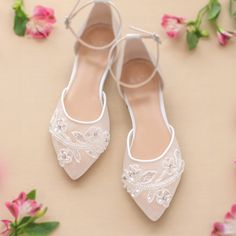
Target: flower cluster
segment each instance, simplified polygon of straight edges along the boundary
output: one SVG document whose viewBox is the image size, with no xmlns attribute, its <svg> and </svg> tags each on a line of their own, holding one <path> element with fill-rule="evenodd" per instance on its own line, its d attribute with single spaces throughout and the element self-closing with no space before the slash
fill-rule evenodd
<svg viewBox="0 0 236 236">
<path fill-rule="evenodd" d="M 32 16 L 29 16 L 25 13 L 23 0 L 16 0 L 15 5 L 14 3 L 13 8 L 15 12 L 14 29 L 15 33 L 19 36 L 23 36 L 27 35 L 33 38 L 38 39 L 43 39 L 47 38 L 50 34 L 53 28 L 53 26 L 56 22 L 55 14 L 53 9 L 42 6 L 36 6 L 34 9 Z"/>
<path fill-rule="evenodd" d="M 236 38 L 236 31 L 227 31 L 223 29 L 218 25 L 217 20 L 221 12 L 221 3 L 217 0 L 209 0 L 208 4 L 201 9 L 198 13 L 196 20 L 186 20 L 186 18 L 169 15 L 165 14 L 162 18 L 162 22 L 161 24 L 163 28 L 167 34 L 170 38 L 177 38 L 183 32 L 183 28 L 185 28 L 186 34 L 186 38 L 189 49 L 192 50 L 196 48 L 201 38 L 208 38 L 209 34 L 208 30 L 202 29 L 201 25 L 204 19 L 207 19 L 208 22 L 214 26 L 218 40 L 221 46 L 226 46 L 231 39 Z M 230 8 L 231 16 L 235 18 L 236 16 L 236 12 L 234 11 L 234 7 L 236 0 L 230 0 Z"/>
<path fill-rule="evenodd" d="M 231 208 L 231 210 L 230 211 L 226 213 L 225 217 L 224 222 L 218 222 L 214 223 L 213 228 L 211 235 L 212 236 L 232 236 L 236 234 L 236 204 L 234 204 Z"/>
<path fill-rule="evenodd" d="M 35 200 L 36 196 L 36 191 L 34 190 L 27 194 L 24 192 L 20 193 L 18 197 L 12 201 L 8 202 L 5 204 L 7 208 L 13 217 L 15 219 L 11 220 L 5 219 L 0 221 L 2 229 L 0 230 L 0 235 L 5 236 L 31 235 L 40 235 L 45 236 L 52 232 L 52 231 L 58 227 L 59 223 L 57 222 L 52 222 L 36 223 L 37 220 L 45 215 L 47 208 L 43 208 L 42 204 L 40 204 Z"/>
</svg>

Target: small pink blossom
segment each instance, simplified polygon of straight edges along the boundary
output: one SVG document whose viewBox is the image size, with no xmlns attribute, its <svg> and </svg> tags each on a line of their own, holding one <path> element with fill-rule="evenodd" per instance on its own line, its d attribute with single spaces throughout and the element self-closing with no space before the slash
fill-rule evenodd
<svg viewBox="0 0 236 236">
<path fill-rule="evenodd" d="M 218 222 L 214 223 L 213 228 L 211 235 L 212 236 L 232 236 L 236 234 L 236 204 L 234 204 L 229 212 L 226 213 L 225 217 L 224 222 Z"/>
<path fill-rule="evenodd" d="M 2 227 L 3 229 L 0 233 L 0 235 L 4 236 L 8 236 L 11 230 L 10 224 L 11 226 L 12 221 L 8 220 L 1 220 L 0 222 L 2 223 Z"/>
<path fill-rule="evenodd" d="M 27 196 L 25 192 L 23 192 L 19 194 L 19 195 L 16 199 L 11 202 L 7 202 L 6 205 L 6 206 L 15 219 L 18 219 L 27 216 L 34 216 L 42 207 L 42 205 L 38 204 L 35 200 L 31 200 L 27 199 Z"/>
<path fill-rule="evenodd" d="M 26 30 L 26 34 L 36 39 L 44 39 L 48 37 L 50 35 L 53 28 L 53 26 L 56 22 L 55 14 L 53 9 L 44 7 L 42 6 L 36 6 L 34 10 L 33 15 L 30 19 L 27 24 Z"/>
<path fill-rule="evenodd" d="M 32 228 L 32 227 L 37 229 L 36 231 L 32 230 L 32 235 L 42 235 L 49 234 L 53 231 L 59 226 L 59 222 L 55 221 L 51 222 L 42 222 L 40 223 L 37 221 L 45 215 L 47 211 L 47 207 L 43 208 L 41 204 L 38 204 L 35 199 L 36 199 L 36 190 L 32 190 L 27 195 L 25 192 L 21 192 L 18 197 L 13 200 L 6 203 L 7 208 L 13 216 L 12 219 L 8 220 L 4 219 L 0 221 L 0 236 L 18 236 L 26 234 L 26 230 Z M 46 228 L 41 226 L 42 223 L 46 223 Z"/>
<path fill-rule="evenodd" d="M 229 41 L 234 35 L 232 32 L 230 32 L 223 30 L 219 28 L 217 31 L 217 34 L 218 40 L 220 44 L 220 45 L 225 46 L 227 45 Z"/>
<path fill-rule="evenodd" d="M 182 28 L 186 23 L 186 19 L 182 17 L 179 17 L 165 14 L 162 18 L 162 20 L 161 24 L 164 30 L 165 30 L 167 34 L 170 38 L 174 38 L 178 37 Z"/>
</svg>

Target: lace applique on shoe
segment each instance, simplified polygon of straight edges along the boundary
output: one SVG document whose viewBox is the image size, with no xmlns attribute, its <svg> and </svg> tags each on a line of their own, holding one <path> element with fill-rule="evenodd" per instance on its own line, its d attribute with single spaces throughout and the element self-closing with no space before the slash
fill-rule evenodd
<svg viewBox="0 0 236 236">
<path fill-rule="evenodd" d="M 76 156 L 75 153 L 69 149 L 63 149 L 65 148 L 61 149 L 60 148 L 59 154 L 58 152 L 57 158 L 59 162 L 60 166 L 64 167 L 66 164 L 71 163 L 74 158 L 77 163 L 80 163 L 81 157 L 80 158 L 80 154 L 78 151 Z"/>
<path fill-rule="evenodd" d="M 109 142 L 110 136 L 108 132 L 99 127 L 93 127 L 95 126 L 91 127 L 83 134 L 81 132 L 77 131 L 72 132 L 73 136 L 75 137 L 77 142 L 82 146 L 83 146 L 86 153 L 93 158 L 95 158 L 96 159 L 99 155 L 105 151 L 107 147 Z"/>
<path fill-rule="evenodd" d="M 138 164 L 133 164 L 129 165 L 127 169 L 125 169 L 123 174 L 122 179 L 124 186 L 129 194 L 134 198 L 138 197 L 141 193 L 146 192 L 146 199 L 149 204 L 153 203 L 154 201 L 158 204 L 166 208 L 168 207 L 173 196 L 172 195 L 168 188 L 168 186 L 175 182 L 181 175 L 184 169 L 184 161 L 181 159 L 179 150 L 176 149 L 173 156 L 167 156 L 163 159 L 161 163 L 162 167 L 161 171 L 151 170 L 142 170 Z"/>
<path fill-rule="evenodd" d="M 57 155 L 57 159 L 62 167 L 70 163 L 74 160 L 79 164 L 81 160 L 81 156 L 80 152 L 83 151 L 87 153 L 91 158 L 97 159 L 106 149 L 109 143 L 110 136 L 108 131 L 104 130 L 100 127 L 92 126 L 88 128 L 85 132 L 75 131 L 69 131 L 69 123 L 60 115 L 58 111 L 56 111 L 51 121 L 49 130 L 53 137 L 64 147 L 59 150 Z"/>
</svg>

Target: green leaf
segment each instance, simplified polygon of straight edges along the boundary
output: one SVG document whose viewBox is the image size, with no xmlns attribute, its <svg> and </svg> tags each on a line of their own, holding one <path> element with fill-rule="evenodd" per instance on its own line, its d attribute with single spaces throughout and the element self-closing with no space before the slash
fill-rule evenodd
<svg viewBox="0 0 236 236">
<path fill-rule="evenodd" d="M 230 8 L 229 6 L 230 13 L 232 17 L 236 18 L 236 0 L 230 0 Z"/>
<path fill-rule="evenodd" d="M 24 36 L 25 34 L 27 22 L 29 21 L 29 19 L 27 15 L 24 10 L 23 5 L 23 1 L 21 0 L 17 0 L 13 6 L 14 12 L 15 10 L 14 27 L 14 32 L 19 36 Z"/>
<path fill-rule="evenodd" d="M 27 194 L 27 199 L 34 200 L 36 199 L 36 190 L 33 190 Z"/>
<path fill-rule="evenodd" d="M 219 15 L 221 11 L 221 5 L 218 1 L 214 1 L 210 6 L 210 8 L 208 12 L 208 20 L 216 20 Z"/>
<path fill-rule="evenodd" d="M 28 236 L 46 236 L 53 232 L 59 225 L 59 222 L 47 222 L 43 223 L 37 223 L 39 224 L 34 223 L 27 226 L 24 230 L 24 234 Z"/>
<path fill-rule="evenodd" d="M 187 41 L 189 50 L 192 50 L 196 48 L 198 44 L 199 40 L 199 36 L 196 32 L 192 32 L 188 31 L 187 34 Z"/>
<path fill-rule="evenodd" d="M 22 13 L 17 12 L 15 16 L 14 25 L 14 32 L 19 36 L 24 36 L 26 31 L 26 26 L 28 21 L 28 17 L 21 12 Z"/>
</svg>

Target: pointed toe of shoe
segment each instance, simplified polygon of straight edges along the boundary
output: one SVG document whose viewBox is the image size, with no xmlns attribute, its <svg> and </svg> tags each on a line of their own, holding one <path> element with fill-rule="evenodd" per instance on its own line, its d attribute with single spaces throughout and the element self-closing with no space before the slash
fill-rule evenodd
<svg viewBox="0 0 236 236">
<path fill-rule="evenodd" d="M 72 171 L 70 168 L 64 168 L 65 173 L 67 174 L 70 179 L 75 181 L 76 180 L 77 180 L 82 176 L 84 172 L 82 173 L 75 168 L 74 167 Z"/>
<path fill-rule="evenodd" d="M 162 209 L 164 208 L 160 209 L 157 213 L 157 211 L 154 212 L 149 214 L 149 215 L 146 214 L 149 219 L 154 222 L 156 222 L 161 218 L 164 213 L 165 213 L 166 209 Z"/>
<path fill-rule="evenodd" d="M 52 141 L 57 157 L 59 164 L 64 170 L 65 172 L 71 180 L 77 180 L 85 174 L 89 169 L 96 161 L 100 155 L 96 158 L 92 158 L 90 155 L 85 152 L 79 152 L 74 150 L 69 146 L 62 146 L 54 136 L 52 136 Z"/>
<path fill-rule="evenodd" d="M 129 147 L 124 160 L 124 167 L 123 171 L 122 180 L 124 187 L 139 207 L 151 221 L 158 221 L 170 205 L 172 200 L 179 185 L 183 171 L 184 171 L 185 162 L 182 158 L 177 141 L 174 138 L 170 145 L 165 154 L 157 158 L 147 161 L 145 161 L 133 158 L 130 154 Z"/>
<path fill-rule="evenodd" d="M 76 163 L 75 161 L 71 163 L 64 166 L 63 168 L 67 175 L 73 180 L 77 180 L 84 175 L 93 164 L 94 164 L 95 160 L 91 160 L 91 159 L 87 157 L 83 157 L 83 159 L 79 162 L 81 163 Z"/>
<path fill-rule="evenodd" d="M 152 209 L 147 212 L 144 212 L 145 214 L 151 221 L 156 222 L 161 218 L 164 213 L 165 213 L 166 209 L 162 207 L 159 207 L 159 209 L 155 209 L 155 210 Z"/>
<path fill-rule="evenodd" d="M 159 220 L 163 215 L 166 211 L 170 205 L 173 197 L 174 197 L 176 191 L 180 181 L 180 178 L 170 185 L 168 189 L 163 189 L 156 193 L 155 192 L 155 197 L 150 195 L 140 195 L 139 197 L 135 198 L 134 199 L 136 203 L 143 212 L 151 221 L 155 222 Z"/>
<path fill-rule="evenodd" d="M 156 204 L 148 204 L 145 199 L 135 199 L 135 201 L 138 206 L 149 219 L 154 222 L 158 221 L 165 212 L 167 210 L 164 207 Z"/>
</svg>

